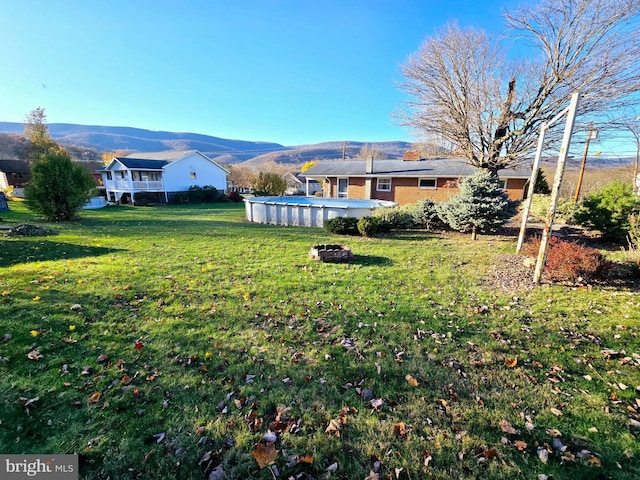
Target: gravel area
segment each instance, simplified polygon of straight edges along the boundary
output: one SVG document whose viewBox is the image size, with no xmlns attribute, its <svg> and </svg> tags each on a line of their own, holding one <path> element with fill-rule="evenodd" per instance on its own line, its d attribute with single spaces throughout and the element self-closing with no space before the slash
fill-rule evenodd
<svg viewBox="0 0 640 480">
<path fill-rule="evenodd" d="M 485 280 L 487 284 L 502 292 L 509 293 L 513 293 L 530 290 L 536 286 L 533 281 L 534 268 L 524 264 L 526 257 L 514 254 L 501 254 L 496 256 L 496 262 L 488 278 Z"/>
</svg>

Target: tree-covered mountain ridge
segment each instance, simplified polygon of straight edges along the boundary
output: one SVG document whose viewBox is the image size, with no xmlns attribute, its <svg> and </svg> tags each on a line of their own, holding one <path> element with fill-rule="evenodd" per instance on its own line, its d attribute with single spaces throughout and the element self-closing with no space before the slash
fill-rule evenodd
<svg viewBox="0 0 640 480">
<path fill-rule="evenodd" d="M 297 164 L 313 160 L 338 159 L 343 158 L 354 158 L 362 152 L 363 146 L 387 158 L 402 158 L 404 151 L 412 147 L 411 143 L 399 141 L 379 142 L 345 141 L 337 141 L 308 145 L 287 146 L 274 142 L 227 139 L 208 135 L 185 132 L 156 131 L 132 127 L 110 126 L 100 126 L 60 123 L 50 123 L 48 126 L 51 137 L 62 145 L 96 150 L 98 153 L 105 152 L 125 151 L 130 153 L 141 152 L 195 149 L 222 163 L 233 164 L 248 161 L 255 165 L 268 162 L 287 164 Z M 0 133 L 9 134 L 23 134 L 24 124 L 16 122 L 0 122 Z M 0 149 L 0 153 L 8 154 L 4 150 Z"/>
</svg>

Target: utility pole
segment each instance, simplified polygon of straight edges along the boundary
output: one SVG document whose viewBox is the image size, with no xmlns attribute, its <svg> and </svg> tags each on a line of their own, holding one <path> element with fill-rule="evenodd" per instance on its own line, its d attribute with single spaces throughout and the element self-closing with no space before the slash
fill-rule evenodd
<svg viewBox="0 0 640 480">
<path fill-rule="evenodd" d="M 346 155 L 346 146 L 347 142 L 345 140 L 343 143 L 342 157 L 342 161 L 345 161 Z"/>
<path fill-rule="evenodd" d="M 575 92 L 572 96 L 559 155 L 557 167 L 551 194 L 550 204 L 548 213 L 542 236 L 533 279 L 534 283 L 539 284 L 540 282 L 546 259 L 550 237 L 557 206 L 559 194 L 570 144 L 571 136 L 575 119 L 579 98 L 579 92 Z"/>
<path fill-rule="evenodd" d="M 591 121 L 589 128 L 589 132 L 586 143 L 580 171 L 577 183 L 576 190 L 574 198 L 574 202 L 577 202 L 579 198 L 585 169 L 590 142 L 591 139 L 597 138 L 597 130 L 593 130 L 593 124 Z"/>
</svg>

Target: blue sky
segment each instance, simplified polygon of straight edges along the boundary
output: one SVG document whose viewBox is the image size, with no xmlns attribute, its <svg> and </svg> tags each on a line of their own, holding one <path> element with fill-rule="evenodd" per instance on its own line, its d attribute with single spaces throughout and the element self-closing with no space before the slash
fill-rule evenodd
<svg viewBox="0 0 640 480">
<path fill-rule="evenodd" d="M 400 77 L 398 68 L 429 34 L 451 20 L 482 27 L 490 31 L 502 28 L 501 7 L 509 2 L 498 0 L 247 0 L 174 1 L 117 0 L 3 0 L 0 12 L 0 121 L 22 121 L 35 106 L 45 108 L 49 123 L 72 123 L 136 127 L 156 130 L 185 131 L 238 139 L 272 141 L 288 145 L 344 140 L 378 141 L 387 140 L 411 140 L 410 132 L 392 122 L 392 113 L 398 109 L 402 95 L 395 86 Z"/>
<path fill-rule="evenodd" d="M 109 0 L 3 0 L 0 15 L 0 121 L 22 121 L 34 107 L 45 107 L 49 123 L 72 123 L 136 127 L 149 129 L 201 133 L 226 138 L 269 141 L 290 145 L 346 140 L 372 141 L 413 140 L 409 131 L 395 124 L 392 117 L 403 97 L 395 83 L 400 80 L 399 67 L 420 45 L 425 38 L 450 21 L 476 26 L 497 34 L 503 29 L 502 10 L 518 4 L 504 0 L 285 0 Z"/>
</svg>

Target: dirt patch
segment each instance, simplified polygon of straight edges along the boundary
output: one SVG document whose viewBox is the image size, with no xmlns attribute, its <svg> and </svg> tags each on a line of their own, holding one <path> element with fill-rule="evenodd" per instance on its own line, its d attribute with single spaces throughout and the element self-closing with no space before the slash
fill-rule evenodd
<svg viewBox="0 0 640 480">
<path fill-rule="evenodd" d="M 514 254 L 501 254 L 496 256 L 496 262 L 486 283 L 497 290 L 507 293 L 514 293 L 533 289 L 536 285 L 533 281 L 533 277 L 534 271 L 533 267 L 526 264 L 526 257 Z"/>
<path fill-rule="evenodd" d="M 48 236 L 54 234 L 53 230 L 48 228 L 35 225 L 27 224 L 23 224 L 12 228 L 8 231 L 7 236 L 26 236 L 30 237 L 35 236 Z"/>
</svg>

